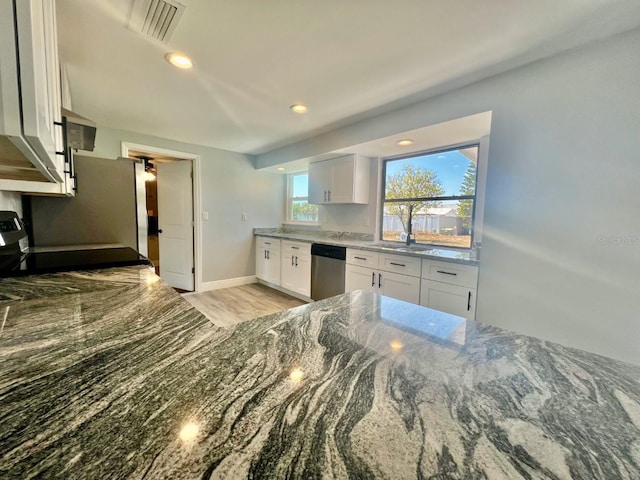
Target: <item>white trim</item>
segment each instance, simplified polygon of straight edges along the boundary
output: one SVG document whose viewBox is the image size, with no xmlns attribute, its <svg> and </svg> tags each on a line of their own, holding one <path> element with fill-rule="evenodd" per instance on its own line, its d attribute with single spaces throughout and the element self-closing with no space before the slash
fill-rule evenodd
<svg viewBox="0 0 640 480">
<path fill-rule="evenodd" d="M 182 295 L 189 295 L 201 292 L 226 288 L 249 284 L 257 283 L 257 279 L 255 275 L 251 275 L 253 276 L 239 277 L 222 280 L 201 283 L 200 288 L 197 292 L 187 293 Z"/>
<path fill-rule="evenodd" d="M 490 134 L 480 138 L 477 165 L 475 215 L 473 229 L 474 227 L 474 243 L 481 243 L 482 239 L 484 215 L 487 177 L 489 156 L 489 152 Z"/>
<path fill-rule="evenodd" d="M 194 266 L 195 270 L 194 279 L 194 291 L 198 293 L 202 288 L 202 235 L 201 220 L 202 216 L 201 197 L 201 159 L 200 155 L 172 150 L 158 147 L 127 142 L 122 141 L 121 144 L 121 153 L 123 157 L 128 157 L 129 150 L 138 150 L 155 154 L 164 155 L 186 160 L 192 161 L 192 167 L 193 177 L 192 182 L 193 186 L 194 244 Z"/>
</svg>

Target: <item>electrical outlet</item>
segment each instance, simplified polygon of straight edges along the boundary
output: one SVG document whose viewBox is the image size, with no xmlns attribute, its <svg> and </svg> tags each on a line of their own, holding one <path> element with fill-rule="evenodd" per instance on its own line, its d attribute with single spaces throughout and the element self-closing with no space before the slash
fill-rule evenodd
<svg viewBox="0 0 640 480">
<path fill-rule="evenodd" d="M 247 221 L 248 217 L 247 212 L 242 212 L 241 215 L 241 220 L 243 221 Z"/>
<path fill-rule="evenodd" d="M 209 219 L 209 215 L 208 211 L 203 211 L 202 214 L 202 220 L 204 221 L 208 221 Z"/>
</svg>

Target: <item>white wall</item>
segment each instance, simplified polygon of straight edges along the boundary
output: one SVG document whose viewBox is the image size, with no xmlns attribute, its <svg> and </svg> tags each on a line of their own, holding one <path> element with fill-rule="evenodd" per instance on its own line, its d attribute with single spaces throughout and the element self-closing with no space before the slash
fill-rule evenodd
<svg viewBox="0 0 640 480">
<path fill-rule="evenodd" d="M 121 141 L 201 155 L 201 173 L 200 198 L 202 210 L 209 212 L 209 221 L 201 221 L 202 237 L 202 279 L 203 283 L 255 275 L 255 247 L 253 235 L 253 227 L 271 227 L 280 225 L 284 219 L 286 176 L 255 170 L 253 160 L 247 155 L 196 145 L 188 144 L 141 134 L 98 126 L 95 151 L 91 155 L 106 158 L 115 158 L 121 155 Z M 248 221 L 241 221 L 241 212 L 247 212 Z"/>
<path fill-rule="evenodd" d="M 0 190 L 0 210 L 16 211 L 21 218 L 22 212 L 21 197 L 19 193 L 11 192 L 4 191 Z"/>
<path fill-rule="evenodd" d="M 412 129 L 485 111 L 493 110 L 477 312 L 480 321 L 640 364 L 640 318 L 637 299 L 640 288 L 640 153 L 638 133 L 640 129 L 640 30 L 634 30 L 500 75 L 402 109 L 259 156 L 256 163 L 262 166 L 315 155 Z"/>
</svg>

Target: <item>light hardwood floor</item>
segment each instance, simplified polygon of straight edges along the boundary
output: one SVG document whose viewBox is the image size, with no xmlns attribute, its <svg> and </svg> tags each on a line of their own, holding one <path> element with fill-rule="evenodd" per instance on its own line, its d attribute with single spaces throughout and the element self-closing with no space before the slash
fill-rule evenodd
<svg viewBox="0 0 640 480">
<path fill-rule="evenodd" d="M 307 303 L 258 283 L 198 293 L 184 294 L 183 297 L 206 316 L 216 325 L 222 327 L 230 327 L 244 321 L 278 312 Z"/>
</svg>

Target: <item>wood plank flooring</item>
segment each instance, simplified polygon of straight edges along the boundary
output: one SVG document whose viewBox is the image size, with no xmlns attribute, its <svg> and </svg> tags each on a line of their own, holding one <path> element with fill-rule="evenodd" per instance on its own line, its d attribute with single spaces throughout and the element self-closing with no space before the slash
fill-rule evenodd
<svg viewBox="0 0 640 480">
<path fill-rule="evenodd" d="M 215 325 L 226 328 L 232 327 L 238 323 L 274 313 L 305 304 L 305 302 L 258 283 L 198 293 L 183 294 L 183 298 L 210 319 Z"/>
</svg>

